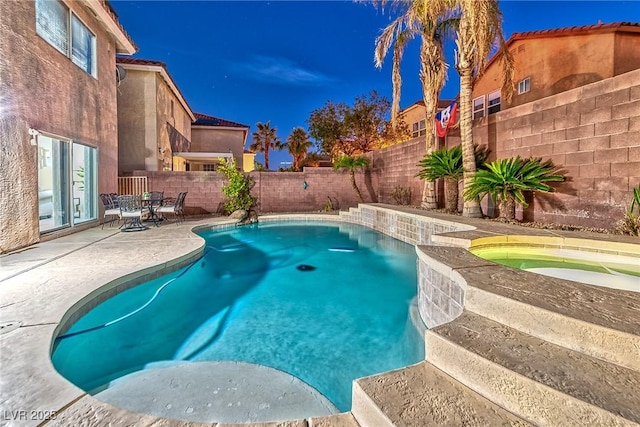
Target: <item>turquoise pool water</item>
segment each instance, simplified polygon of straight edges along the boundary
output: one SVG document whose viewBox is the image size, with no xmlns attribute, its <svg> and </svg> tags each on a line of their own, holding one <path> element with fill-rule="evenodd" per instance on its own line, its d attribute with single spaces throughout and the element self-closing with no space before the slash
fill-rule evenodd
<svg viewBox="0 0 640 427">
<path fill-rule="evenodd" d="M 107 387 L 110 381 L 128 373 L 149 368 L 164 361 L 238 361 L 264 365 L 290 373 L 321 392 L 341 411 L 349 410 L 351 405 L 351 381 L 357 378 L 416 363 L 424 358 L 424 343 L 409 318 L 409 307 L 416 293 L 416 255 L 412 246 L 367 228 L 352 224 L 279 222 L 201 233 L 207 242 L 205 256 L 191 266 L 125 291 L 105 301 L 89 312 L 57 339 L 52 359 L 57 370 L 76 385 L 90 392 L 97 392 Z"/>
</svg>

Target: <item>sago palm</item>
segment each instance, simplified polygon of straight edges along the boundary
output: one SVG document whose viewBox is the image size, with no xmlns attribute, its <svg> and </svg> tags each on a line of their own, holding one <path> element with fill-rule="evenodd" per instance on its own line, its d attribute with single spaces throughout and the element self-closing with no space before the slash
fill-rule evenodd
<svg viewBox="0 0 640 427">
<path fill-rule="evenodd" d="M 293 158 L 293 171 L 299 171 L 304 160 L 307 154 L 308 149 L 312 146 L 312 142 L 309 140 L 309 136 L 303 128 L 297 126 L 288 137 L 286 143 L 286 147 Z"/>
<path fill-rule="evenodd" d="M 253 142 L 248 148 L 253 151 L 264 153 L 265 163 L 265 169 L 269 171 L 269 151 L 273 149 L 280 149 L 284 147 L 277 134 L 277 127 L 271 127 L 269 121 L 264 124 L 260 122 L 256 124 L 258 131 L 252 133 Z"/>
<path fill-rule="evenodd" d="M 355 173 L 357 170 L 366 168 L 370 162 L 369 158 L 362 156 L 355 157 L 351 156 L 342 156 L 334 162 L 334 170 L 343 169 L 347 169 L 349 172 L 352 186 L 358 197 L 360 202 L 364 202 L 363 197 L 357 185 L 355 177 Z"/>
<path fill-rule="evenodd" d="M 462 150 L 460 144 L 450 149 L 445 147 L 434 151 L 430 154 L 425 155 L 418 165 L 422 168 L 417 175 L 421 179 L 434 182 L 438 179 L 443 179 L 445 183 L 445 209 L 450 212 L 457 212 L 459 195 L 458 184 L 463 175 Z M 477 169 L 482 168 L 486 160 L 490 151 L 485 146 L 475 148 L 476 159 L 475 161 Z"/>
<path fill-rule="evenodd" d="M 457 6 L 460 17 L 458 25 L 456 42 L 455 65 L 460 77 L 460 129 L 464 168 L 464 188 L 468 187 L 476 171 L 474 161 L 472 127 L 472 99 L 473 81 L 475 77 L 483 72 L 492 50 L 497 42 L 501 61 L 503 66 L 501 95 L 503 99 L 510 100 L 513 89 L 513 59 L 506 46 L 502 29 L 502 14 L 499 8 L 498 0 L 450 0 Z M 478 199 L 465 199 L 463 215 L 470 217 L 478 217 L 482 216 Z"/>
<path fill-rule="evenodd" d="M 523 159 L 519 156 L 513 158 L 496 160 L 485 165 L 486 169 L 478 170 L 464 190 L 464 200 L 479 199 L 487 195 L 491 197 L 494 203 L 498 204 L 500 218 L 512 221 L 515 217 L 515 205 L 519 204 L 525 207 L 529 206 L 524 195 L 524 191 L 552 192 L 556 190 L 546 183 L 551 182 L 565 181 L 564 175 L 560 173 L 550 160 L 542 162 L 541 158 L 535 158 Z"/>
</svg>

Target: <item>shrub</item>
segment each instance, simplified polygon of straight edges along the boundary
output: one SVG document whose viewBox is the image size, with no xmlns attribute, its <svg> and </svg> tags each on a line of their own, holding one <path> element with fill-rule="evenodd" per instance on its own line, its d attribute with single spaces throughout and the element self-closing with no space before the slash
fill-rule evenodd
<svg viewBox="0 0 640 427">
<path fill-rule="evenodd" d="M 640 186 L 633 189 L 633 198 L 624 218 L 617 223 L 617 229 L 620 233 L 629 235 L 638 236 L 640 235 Z"/>
<path fill-rule="evenodd" d="M 255 183 L 253 178 L 239 171 L 237 168 L 235 158 L 230 163 L 223 159 L 220 159 L 217 171 L 226 177 L 228 181 L 223 187 L 223 194 L 229 199 L 224 202 L 224 211 L 227 215 L 238 210 L 244 210 L 248 212 L 255 205 L 257 198 L 253 197 L 250 192 Z"/>
<path fill-rule="evenodd" d="M 501 159 L 485 164 L 485 168 L 478 170 L 472 179 L 464 194 L 465 199 L 468 200 L 489 195 L 495 203 L 498 203 L 500 213 L 498 217 L 512 221 L 515 217 L 515 203 L 528 207 L 523 191 L 554 192 L 554 188 L 549 186 L 547 182 L 565 181 L 564 175 L 560 173 L 550 160 L 543 162 L 541 158 L 535 158 L 523 159 L 518 156 L 514 158 Z"/>
<path fill-rule="evenodd" d="M 391 193 L 391 196 L 394 200 L 397 205 L 408 205 L 411 203 L 412 193 L 411 189 L 398 186 L 397 185 Z"/>
<path fill-rule="evenodd" d="M 445 209 L 450 212 L 456 212 L 458 205 L 458 182 L 463 176 L 463 168 L 462 147 L 459 145 L 449 149 L 446 147 L 433 151 L 431 154 L 425 155 L 423 159 L 419 161 L 418 166 L 422 168 L 417 175 L 421 179 L 431 181 L 435 181 L 438 179 L 443 179 L 445 183 Z M 479 147 L 474 144 L 474 152 L 476 167 L 478 170 L 483 168 L 486 160 L 489 154 L 489 149 L 485 146 Z"/>
</svg>

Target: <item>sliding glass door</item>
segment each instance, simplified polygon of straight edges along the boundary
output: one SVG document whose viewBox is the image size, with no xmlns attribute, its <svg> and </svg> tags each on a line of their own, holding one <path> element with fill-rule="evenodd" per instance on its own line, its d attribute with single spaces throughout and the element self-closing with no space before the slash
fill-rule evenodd
<svg viewBox="0 0 640 427">
<path fill-rule="evenodd" d="M 97 218 L 97 157 L 95 148 L 50 136 L 42 134 L 37 136 L 38 142 L 38 211 L 40 232 L 46 232 L 68 227 Z"/>
<path fill-rule="evenodd" d="M 96 191 L 97 187 L 96 182 L 96 149 L 85 145 L 74 143 L 72 160 L 73 164 L 72 175 L 72 191 L 73 197 L 72 201 L 73 221 L 76 224 L 96 219 L 96 207 L 97 200 Z"/>
</svg>

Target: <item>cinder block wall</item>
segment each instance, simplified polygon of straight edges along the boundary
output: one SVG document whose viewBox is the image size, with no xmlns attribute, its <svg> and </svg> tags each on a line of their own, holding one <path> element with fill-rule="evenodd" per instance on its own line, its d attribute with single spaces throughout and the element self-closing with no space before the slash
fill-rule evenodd
<svg viewBox="0 0 640 427">
<path fill-rule="evenodd" d="M 557 186 L 557 192 L 552 194 L 537 194 L 531 198 L 530 207 L 519 214 L 524 220 L 612 228 L 617 220 L 622 219 L 631 201 L 633 187 L 640 185 L 640 69 L 543 99 L 506 110 L 474 122 L 474 144 L 488 145 L 492 152 L 490 160 L 519 156 L 551 159 L 557 166 L 562 166 L 569 180 Z M 411 188 L 413 193 L 412 204 L 419 205 L 423 182 L 414 177 L 418 170 L 417 163 L 424 155 L 424 140 L 418 138 L 371 154 L 374 166 L 380 178 L 379 201 L 393 204 L 390 194 L 396 186 Z M 458 134 L 450 133 L 445 144 L 450 147 L 461 143 Z"/>
<path fill-rule="evenodd" d="M 422 159 L 426 151 L 424 137 L 418 137 L 405 142 L 388 147 L 384 149 L 369 153 L 368 156 L 371 160 L 371 167 L 380 178 L 378 192 L 378 198 L 380 202 L 387 203 L 394 203 L 394 199 L 391 195 L 396 187 L 407 188 L 411 190 L 411 205 L 419 205 L 421 200 L 423 184 L 416 176 L 420 169 L 417 165 L 418 161 Z"/>
<path fill-rule="evenodd" d="M 563 169 L 570 180 L 556 186 L 558 192 L 551 194 L 536 193 L 529 208 L 524 211 L 524 219 L 529 220 L 600 227 L 612 227 L 624 214 L 631 201 L 633 187 L 640 185 L 640 69 L 631 72 L 503 111 L 477 122 L 474 131 L 474 142 L 488 144 L 493 152 L 493 158 L 506 158 L 515 156 L 548 158 Z"/>
<path fill-rule="evenodd" d="M 351 183 L 350 177 L 347 171 L 335 171 L 330 168 L 305 168 L 303 172 L 251 172 L 250 176 L 255 179 L 255 186 L 251 193 L 258 198 L 258 211 L 263 213 L 270 212 L 298 212 L 321 211 L 330 196 L 335 208 L 346 209 L 357 205 L 359 201 Z M 212 213 L 217 211 L 220 203 L 226 199 L 221 190 L 226 181 L 220 174 L 209 172 L 160 172 L 136 171 L 133 175 L 146 175 L 148 179 L 148 190 L 164 191 L 165 196 L 175 196 L 182 191 L 189 192 L 185 201 L 185 207 L 193 212 L 202 209 Z M 376 174 L 356 172 L 356 181 L 366 203 L 375 201 L 378 180 Z M 306 190 L 302 183 L 307 182 Z"/>
</svg>

